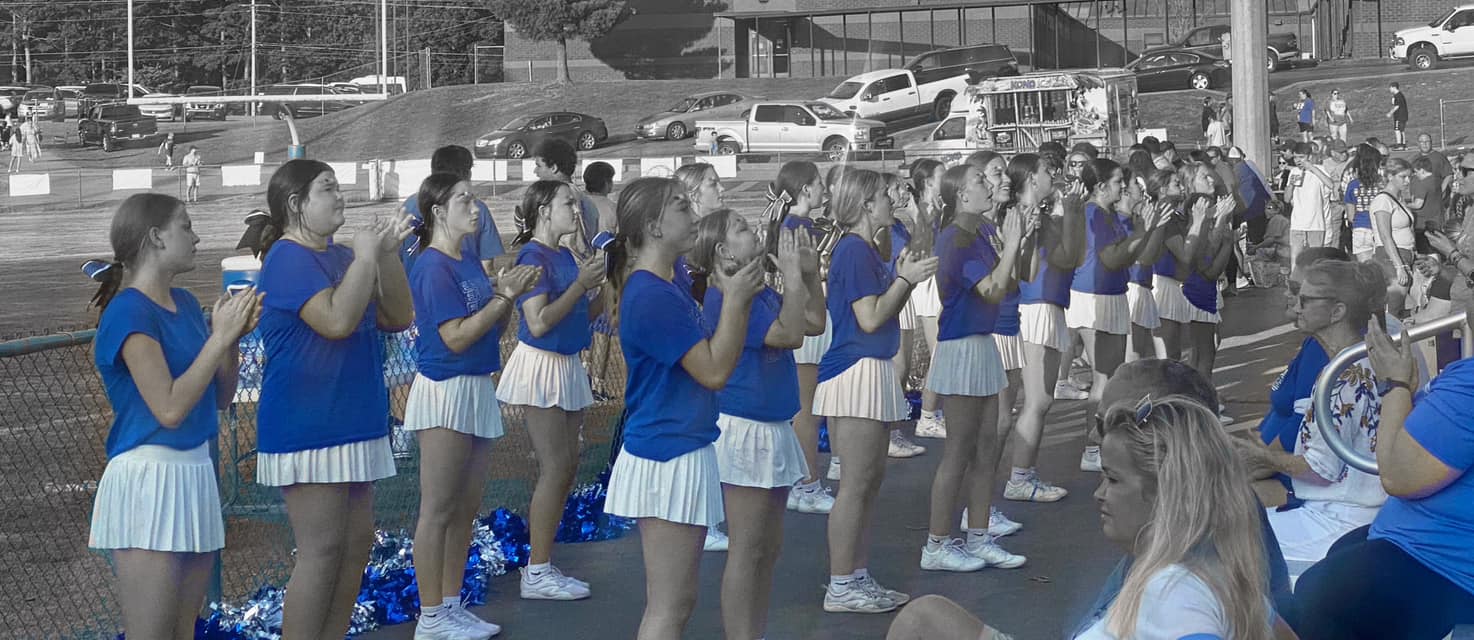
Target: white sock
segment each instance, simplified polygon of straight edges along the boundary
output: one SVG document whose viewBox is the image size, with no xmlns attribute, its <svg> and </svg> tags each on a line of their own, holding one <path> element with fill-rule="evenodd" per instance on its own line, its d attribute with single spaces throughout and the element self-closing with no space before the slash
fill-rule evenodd
<svg viewBox="0 0 1474 640">
<path fill-rule="evenodd" d="M 444 597 L 442 603 L 442 608 L 448 612 L 452 612 L 461 606 L 460 596 L 458 595 L 446 596 Z"/>
<path fill-rule="evenodd" d="M 868 568 L 858 568 L 853 574 L 854 579 L 865 579 L 869 578 Z"/>
<path fill-rule="evenodd" d="M 445 609 L 443 605 L 435 605 L 431 606 L 422 606 L 420 616 L 422 620 L 431 621 L 440 619 L 444 614 L 448 613 Z"/>
<path fill-rule="evenodd" d="M 986 529 L 969 529 L 967 533 L 967 541 L 969 545 L 982 544 L 993 544 L 994 538 L 988 533 Z"/>
<path fill-rule="evenodd" d="M 830 585 L 834 587 L 845 587 L 852 583 L 857 577 L 854 573 L 847 575 L 831 575 Z"/>
<path fill-rule="evenodd" d="M 942 547 L 948 540 L 948 536 L 937 536 L 929 534 L 927 543 L 926 544 L 926 549 L 933 551 Z"/>
<path fill-rule="evenodd" d="M 1026 482 L 1036 477 L 1036 470 L 1032 467 L 1024 468 L 1016 467 L 1012 467 L 1010 480 L 1013 482 Z"/>
<path fill-rule="evenodd" d="M 530 575 L 537 576 L 547 572 L 551 566 L 550 562 L 534 564 L 530 563 L 527 567 Z"/>
<path fill-rule="evenodd" d="M 1098 456 L 1100 452 L 1100 446 L 1096 445 L 1087 445 L 1085 448 L 1085 452 L 1089 455 Z"/>
</svg>

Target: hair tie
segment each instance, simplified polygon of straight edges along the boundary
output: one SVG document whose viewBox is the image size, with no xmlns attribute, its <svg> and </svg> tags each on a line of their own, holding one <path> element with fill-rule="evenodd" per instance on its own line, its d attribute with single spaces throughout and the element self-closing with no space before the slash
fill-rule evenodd
<svg viewBox="0 0 1474 640">
<path fill-rule="evenodd" d="M 247 214 L 243 221 L 247 228 L 237 245 L 236 249 L 249 249 L 258 254 L 264 244 L 263 240 L 269 238 L 273 241 L 281 236 L 281 231 L 273 222 L 272 217 L 268 212 L 258 209 Z"/>
<path fill-rule="evenodd" d="M 791 204 L 793 200 L 792 196 L 787 190 L 775 191 L 771 182 L 767 187 L 764 195 L 768 202 L 761 216 L 762 219 L 770 223 L 777 220 L 783 213 L 787 205 Z"/>
<path fill-rule="evenodd" d="M 116 277 L 121 272 L 122 267 L 121 263 L 97 259 L 92 259 L 83 263 L 81 267 L 82 272 L 90 279 L 96 282 L 104 283 Z"/>
</svg>

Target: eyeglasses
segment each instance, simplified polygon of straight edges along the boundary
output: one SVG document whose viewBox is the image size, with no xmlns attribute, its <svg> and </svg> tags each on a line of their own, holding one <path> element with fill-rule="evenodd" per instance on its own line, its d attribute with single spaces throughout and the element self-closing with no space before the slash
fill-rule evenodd
<svg viewBox="0 0 1474 640">
<path fill-rule="evenodd" d="M 1071 160 L 1066 164 L 1070 167 L 1083 167 L 1087 162 L 1083 160 Z"/>
</svg>

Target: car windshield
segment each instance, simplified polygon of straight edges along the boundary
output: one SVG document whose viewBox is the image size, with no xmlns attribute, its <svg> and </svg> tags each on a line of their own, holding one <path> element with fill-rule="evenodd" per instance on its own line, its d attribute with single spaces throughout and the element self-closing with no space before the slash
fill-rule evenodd
<svg viewBox="0 0 1474 640">
<path fill-rule="evenodd" d="M 500 128 L 500 130 L 511 131 L 521 130 L 527 126 L 537 116 L 523 116 L 516 118 Z"/>
<path fill-rule="evenodd" d="M 825 103 L 807 103 L 806 106 L 819 118 L 825 120 L 839 120 L 846 119 L 849 117 L 842 112 Z"/>
<path fill-rule="evenodd" d="M 840 84 L 825 97 L 836 99 L 846 99 L 853 98 L 861 89 L 864 85 L 861 83 L 848 81 Z"/>
<path fill-rule="evenodd" d="M 41 100 L 51 98 L 53 94 L 51 91 L 32 91 L 24 95 L 26 100 Z"/>
<path fill-rule="evenodd" d="M 82 92 L 87 95 L 115 95 L 119 90 L 117 85 L 105 84 L 89 85 Z"/>
<path fill-rule="evenodd" d="M 682 113 L 689 111 L 696 103 L 698 99 L 694 97 L 687 97 L 668 109 L 669 112 Z"/>
<path fill-rule="evenodd" d="M 1429 23 L 1428 26 L 1432 28 L 1438 28 L 1455 13 L 1459 10 L 1457 7 L 1449 10 L 1436 19 Z"/>
<path fill-rule="evenodd" d="M 206 86 L 191 86 L 187 91 L 187 95 L 194 95 L 215 94 L 221 92 L 220 87 Z"/>
</svg>

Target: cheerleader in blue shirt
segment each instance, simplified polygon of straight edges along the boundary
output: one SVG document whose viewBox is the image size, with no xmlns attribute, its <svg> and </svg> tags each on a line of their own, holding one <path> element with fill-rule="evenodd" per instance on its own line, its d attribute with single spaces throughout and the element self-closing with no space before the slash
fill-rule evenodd
<svg viewBox="0 0 1474 640">
<path fill-rule="evenodd" d="M 405 404 L 404 429 L 416 433 L 420 454 L 420 508 L 415 534 L 415 568 L 422 606 L 415 633 L 417 638 L 453 640 L 471 635 L 495 634 L 501 629 L 467 611 L 459 601 L 465 561 L 461 550 L 468 546 L 490 468 L 492 441 L 504 433 L 492 375 L 500 368 L 499 338 L 512 309 L 511 300 L 530 287 L 539 274 L 537 267 L 521 266 L 497 274 L 495 291 L 474 250 L 463 240 L 476 232 L 479 221 L 470 182 L 453 173 L 435 173 L 423 180 L 417 198 L 424 212 L 410 280 L 415 310 L 417 373 Z"/>
<path fill-rule="evenodd" d="M 723 578 L 721 609 L 726 638 L 764 638 L 773 572 L 782 544 L 782 517 L 790 488 L 808 474 L 805 459 L 790 422 L 798 407 L 798 378 L 793 353 L 808 332 L 818 332 L 824 321 L 823 293 L 818 276 L 818 257 L 808 233 L 786 230 L 779 232 L 775 262 L 784 284 L 784 294 L 765 287 L 752 301 L 742 355 L 726 386 L 718 394 L 720 436 L 716 448 L 730 538 L 730 552 Z M 709 214 L 697 224 L 697 243 L 691 258 L 705 270 L 732 273 L 751 262 L 764 260 L 769 254 L 745 220 L 728 209 Z M 719 324 L 724 305 L 723 291 L 713 288 L 706 291 L 703 311 L 707 324 Z"/>
<path fill-rule="evenodd" d="M 610 475 L 606 505 L 609 514 L 638 519 L 646 576 L 646 603 L 638 638 L 679 638 L 694 608 L 700 556 L 706 531 L 724 517 L 720 474 L 714 442 L 719 438 L 717 392 L 726 384 L 740 360 L 753 298 L 762 288 L 763 266 L 755 260 L 731 275 L 717 271 L 713 282 L 726 299 L 714 330 L 706 322 L 695 300 L 674 281 L 677 257 L 689 253 L 695 244 L 695 222 L 686 192 L 678 180 L 645 177 L 624 187 L 618 203 L 619 232 L 609 247 L 610 278 L 622 295 L 617 309 L 621 344 L 628 368 L 624 441 Z"/>
<path fill-rule="evenodd" d="M 909 189 L 898 174 L 883 173 L 894 207 L 890 238 L 890 261 L 892 268 L 901 254 L 913 251 L 910 247 L 915 230 L 916 208 Z M 919 326 L 913 296 L 909 296 L 898 318 L 901 332 L 900 346 L 893 360 L 904 392 L 911 371 L 915 333 Z M 927 447 L 915 443 L 907 438 L 901 425 L 891 425 L 887 457 L 908 458 L 924 454 Z"/>
<path fill-rule="evenodd" d="M 497 394 L 502 403 L 521 407 L 538 463 L 538 476 L 529 507 L 530 554 L 527 567 L 522 568 L 521 597 L 529 599 L 571 600 L 589 596 L 587 584 L 564 576 L 549 560 L 564 506 L 577 470 L 580 431 L 585 409 L 594 403 L 589 379 L 578 354 L 592 343 L 589 319 L 602 313 L 602 287 L 605 278 L 602 254 L 579 261 L 568 248 L 560 248 L 560 240 L 578 231 L 578 202 L 571 188 L 557 181 L 540 181 L 528 187 L 521 205 L 516 209 L 518 264 L 541 270 L 542 276 L 519 300 L 518 344 L 509 358 Z"/>
<path fill-rule="evenodd" d="M 946 168 L 941 162 L 930 159 L 921 159 L 912 164 L 910 175 L 911 196 L 916 204 L 916 223 L 913 228 L 911 249 L 920 255 L 932 255 L 941 207 L 939 196 L 940 183 Z M 912 291 L 910 302 L 917 316 L 917 322 L 927 346 L 928 353 L 935 353 L 937 338 L 937 319 L 940 312 L 940 301 L 934 276 L 918 284 Z M 945 417 L 938 395 L 923 388 L 922 392 L 920 416 L 916 423 L 914 433 L 918 437 L 945 438 Z"/>
<path fill-rule="evenodd" d="M 413 310 L 407 278 L 396 251 L 412 230 L 407 215 L 381 219 L 355 232 L 350 246 L 333 243 L 333 234 L 344 225 L 344 201 L 332 168 L 321 161 L 298 159 L 287 162 L 274 173 L 266 192 L 271 215 L 254 248 L 263 257 L 260 288 L 266 292 L 260 325 L 266 360 L 258 416 L 258 483 L 281 487 L 297 550 L 283 610 L 283 637 L 335 637 L 346 633 L 374 536 L 373 482 L 395 474 L 388 427 L 388 392 L 383 381 L 382 331 L 402 331 L 412 324 Z"/>
<path fill-rule="evenodd" d="M 1217 347 L 1217 326 L 1220 321 L 1219 309 L 1221 302 L 1217 282 L 1233 256 L 1233 232 L 1226 215 L 1231 215 L 1231 200 L 1219 199 L 1218 215 L 1208 216 L 1209 205 L 1214 199 L 1213 195 L 1205 193 L 1193 193 L 1188 199 L 1185 206 L 1194 216 L 1188 233 L 1202 238 L 1194 244 L 1202 249 L 1185 266 L 1186 278 L 1183 282 L 1182 291 L 1191 308 L 1188 332 L 1191 350 L 1187 363 L 1211 382 Z"/>
<path fill-rule="evenodd" d="M 878 613 L 892 610 L 909 600 L 909 595 L 882 587 L 868 574 L 866 539 L 875 499 L 884 476 L 888 436 L 884 423 L 908 420 L 910 412 L 892 362 L 900 341 L 898 317 L 915 284 L 936 273 L 937 258 L 918 259 L 903 253 L 892 272 L 882 249 L 889 236 L 893 207 L 882 176 L 870 170 L 849 169 L 840 178 L 831 203 L 836 223 L 845 232 L 833 249 L 828 275 L 827 309 L 833 324 L 833 342 L 819 364 L 819 384 L 815 393 L 814 413 L 829 418 L 832 445 L 845 462 L 845 477 L 829 519 L 830 581 L 824 600 L 825 611 Z"/>
<path fill-rule="evenodd" d="M 93 355 L 114 414 L 106 443 L 108 463 L 98 484 L 89 533 L 89 547 L 112 551 L 126 634 L 142 638 L 193 638 L 197 615 L 204 603 L 216 554 L 224 546 L 225 538 L 216 474 L 207 443 L 217 434 L 217 409 L 230 404 L 236 392 L 238 340 L 256 325 L 261 297 L 252 288 L 217 301 L 208 325 L 197 299 L 184 289 L 171 287 L 176 276 L 194 270 L 197 237 L 183 202 L 167 195 L 147 193 L 129 196 L 114 214 L 110 234 L 114 262 L 90 261 L 83 269 L 102 284 L 93 302 L 101 311 Z"/>
</svg>

